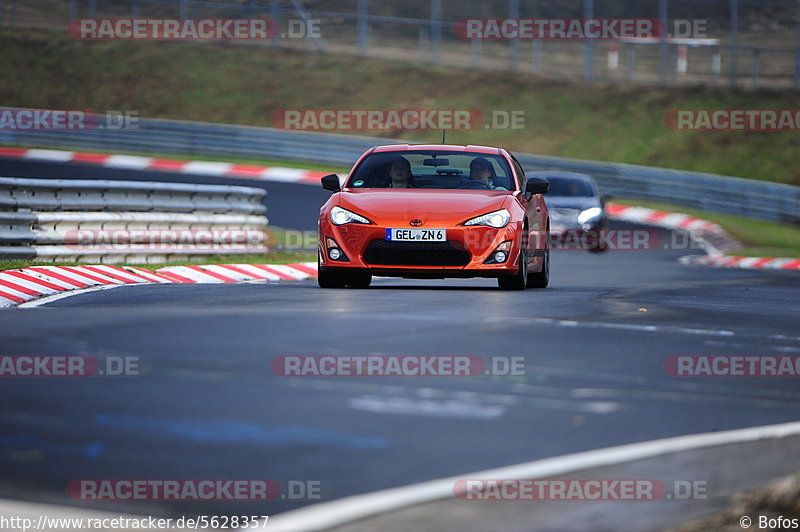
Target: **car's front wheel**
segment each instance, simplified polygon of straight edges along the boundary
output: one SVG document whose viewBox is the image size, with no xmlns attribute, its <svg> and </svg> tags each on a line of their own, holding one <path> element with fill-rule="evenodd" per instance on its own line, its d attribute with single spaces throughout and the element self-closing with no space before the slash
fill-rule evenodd
<svg viewBox="0 0 800 532">
<path fill-rule="evenodd" d="M 340 273 L 320 270 L 318 273 L 318 285 L 322 288 L 344 288 L 346 284 L 345 277 Z"/>
<path fill-rule="evenodd" d="M 317 269 L 317 278 L 319 287 L 324 288 L 344 288 L 346 284 L 346 278 L 342 273 L 335 271 L 325 270 L 321 267 L 319 258 L 318 256 Z"/>
<path fill-rule="evenodd" d="M 515 274 L 498 276 L 498 285 L 501 290 L 524 290 L 528 283 L 527 261 L 524 249 L 520 250 L 519 259 L 519 268 Z"/>
<path fill-rule="evenodd" d="M 532 273 L 528 275 L 527 286 L 529 288 L 545 288 L 549 285 L 550 262 L 550 250 L 546 249 L 544 252 L 542 268 L 540 272 Z"/>
<path fill-rule="evenodd" d="M 371 274 L 364 272 L 357 272 L 359 273 L 348 274 L 346 277 L 346 285 L 352 288 L 366 288 L 370 286 L 372 278 Z"/>
</svg>

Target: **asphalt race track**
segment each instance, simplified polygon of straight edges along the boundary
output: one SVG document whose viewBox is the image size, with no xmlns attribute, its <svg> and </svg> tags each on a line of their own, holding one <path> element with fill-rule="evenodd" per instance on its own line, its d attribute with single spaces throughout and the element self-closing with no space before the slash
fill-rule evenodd
<svg viewBox="0 0 800 532">
<path fill-rule="evenodd" d="M 687 251 L 619 251 L 602 254 L 564 250 L 553 254 L 551 288 L 521 292 L 499 292 L 493 280 L 425 281 L 378 279 L 366 290 L 320 290 L 314 282 L 279 284 L 129 286 L 68 297 L 36 309 L 0 311 L 0 355 L 43 355 L 140 356 L 142 376 L 74 378 L 4 378 L 0 394 L 0 497 L 69 503 L 64 487 L 73 479 L 264 478 L 321 481 L 327 499 L 590 449 L 671 436 L 794 421 L 800 412 L 800 390 L 791 378 L 679 378 L 668 375 L 662 364 L 672 355 L 800 355 L 800 283 L 795 272 L 719 269 L 681 266 L 675 260 Z M 525 376 L 366 378 L 283 377 L 271 372 L 270 361 L 281 355 L 461 355 L 525 357 Z M 278 226 L 311 230 L 324 193 L 310 186 L 249 182 L 268 187 L 269 217 Z M 315 502 L 283 500 L 269 503 L 227 502 L 200 503 L 120 502 L 79 503 L 96 508 L 144 513 L 273 513 Z M 68 165 L 57 170 L 59 177 L 107 178 L 108 169 Z M 40 164 L 1 163 L 2 176 L 22 168 L 30 178 L 49 168 Z M 161 179 L 166 175 L 138 174 L 141 179 Z M 115 170 L 117 178 L 133 178 Z"/>
</svg>

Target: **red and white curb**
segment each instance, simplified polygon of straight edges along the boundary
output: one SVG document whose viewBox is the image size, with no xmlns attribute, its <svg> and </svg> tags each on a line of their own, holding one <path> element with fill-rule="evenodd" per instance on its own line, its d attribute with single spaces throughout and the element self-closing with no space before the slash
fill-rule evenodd
<svg viewBox="0 0 800 532">
<path fill-rule="evenodd" d="M 705 251 L 710 254 L 718 254 L 722 251 L 733 250 L 742 246 L 725 231 L 722 227 L 715 223 L 685 214 L 679 213 L 662 211 L 636 206 L 629 206 L 610 203 L 606 205 L 606 211 L 610 218 L 629 222 L 649 225 L 674 230 L 681 230 L 690 232 L 699 242 Z"/>
<path fill-rule="evenodd" d="M 794 270 L 800 270 L 800 259 L 788 258 L 758 257 L 737 256 L 725 255 L 722 254 L 718 255 L 696 256 L 681 257 L 680 261 L 685 264 L 696 264 L 719 267 L 755 269 L 771 269 Z"/>
<path fill-rule="evenodd" d="M 319 184 L 320 178 L 329 173 L 318 171 L 284 167 L 272 167 L 221 162 L 177 160 L 127 155 L 116 155 L 44 149 L 31 149 L 7 147 L 0 147 L 0 157 L 47 162 L 92 164 L 112 168 L 135 170 L 148 170 L 220 177 L 247 178 L 269 181 L 309 184 Z"/>
<path fill-rule="evenodd" d="M 237 283 L 255 280 L 265 280 L 269 282 L 301 281 L 317 276 L 316 263 L 294 263 L 290 264 L 241 264 L 172 266 L 153 271 L 142 268 L 129 266 L 121 267 L 109 265 L 37 266 L 0 272 L 0 307 L 11 307 L 38 299 L 79 290 L 138 284 L 186 284 Z"/>
<path fill-rule="evenodd" d="M 685 214 L 655 210 L 641 207 L 610 204 L 606 204 L 606 211 L 610 218 L 636 223 L 651 225 L 669 229 L 690 231 L 692 235 L 708 254 L 682 257 L 678 260 L 684 264 L 690 264 L 734 268 L 800 270 L 800 259 L 771 257 L 750 257 L 725 254 L 742 246 L 721 227 L 715 223 Z"/>
</svg>

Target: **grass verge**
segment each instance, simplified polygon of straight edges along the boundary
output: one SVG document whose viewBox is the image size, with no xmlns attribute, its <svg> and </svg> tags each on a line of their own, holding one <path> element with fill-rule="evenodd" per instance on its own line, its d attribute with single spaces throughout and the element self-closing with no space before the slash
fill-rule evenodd
<svg viewBox="0 0 800 532">
<path fill-rule="evenodd" d="M 4 105 L 41 108 L 137 111 L 140 116 L 274 127 L 273 115 L 282 109 L 459 109 L 480 111 L 490 127 L 450 132 L 449 143 L 501 145 L 514 151 L 693 170 L 800 185 L 800 156 L 794 131 L 768 133 L 740 131 L 725 132 L 675 131 L 665 126 L 664 115 L 672 109 L 800 109 L 800 93 L 793 90 L 778 91 L 696 87 L 627 86 L 558 81 L 521 73 L 491 72 L 450 66 L 424 67 L 416 63 L 220 43 L 174 42 L 76 41 L 64 32 L 9 28 L 0 35 L 0 71 L 15 73 L 0 84 L 0 100 Z M 431 131 L 374 131 L 369 134 L 418 142 L 438 142 L 442 131 Z M 525 121 L 521 129 L 491 127 L 493 111 L 523 112 Z"/>
</svg>

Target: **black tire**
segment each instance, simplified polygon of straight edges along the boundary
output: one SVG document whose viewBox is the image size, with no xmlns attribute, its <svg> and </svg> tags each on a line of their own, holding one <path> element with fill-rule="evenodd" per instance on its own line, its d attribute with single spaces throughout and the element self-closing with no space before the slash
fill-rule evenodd
<svg viewBox="0 0 800 532">
<path fill-rule="evenodd" d="M 549 283 L 550 263 L 550 250 L 548 249 L 544 251 L 544 259 L 542 269 L 540 272 L 532 273 L 528 275 L 527 284 L 527 288 L 537 288 L 539 289 L 547 287 Z"/>
<path fill-rule="evenodd" d="M 358 272 L 360 273 L 350 274 L 346 276 L 346 286 L 353 288 L 366 288 L 370 286 L 372 278 L 371 274 L 364 272 Z"/>
<path fill-rule="evenodd" d="M 317 278 L 319 287 L 324 288 L 344 288 L 346 279 L 344 275 L 336 271 L 327 271 L 322 269 L 320 265 L 320 261 L 318 256 L 318 267 L 317 269 L 318 273 Z"/>
<path fill-rule="evenodd" d="M 503 275 L 498 278 L 498 285 L 501 290 L 524 290 L 526 287 L 528 282 L 527 261 L 524 249 L 521 249 L 519 256 L 519 266 L 518 270 L 515 274 L 507 275 Z"/>
<path fill-rule="evenodd" d="M 344 275 L 338 272 L 319 270 L 317 279 L 318 281 L 318 285 L 322 288 L 344 288 L 346 284 Z"/>
</svg>

